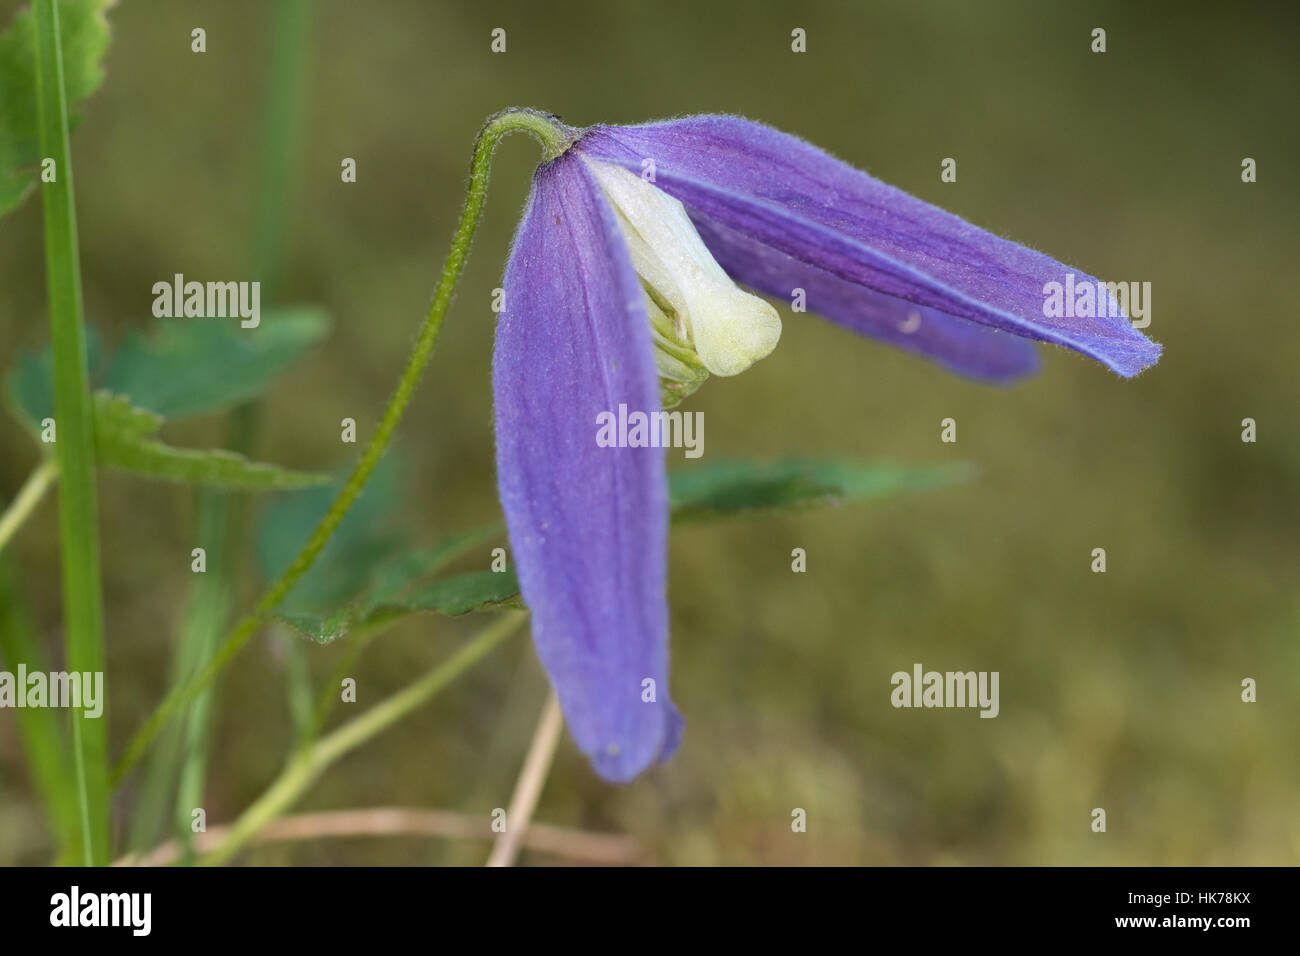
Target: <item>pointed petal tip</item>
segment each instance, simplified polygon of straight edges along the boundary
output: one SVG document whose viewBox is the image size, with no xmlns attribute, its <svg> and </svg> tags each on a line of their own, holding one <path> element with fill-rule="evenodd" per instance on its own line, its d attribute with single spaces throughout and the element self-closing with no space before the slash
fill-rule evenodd
<svg viewBox="0 0 1300 956">
<path fill-rule="evenodd" d="M 1157 364 L 1163 352 L 1163 347 L 1133 329 L 1123 342 L 1107 341 L 1100 344 L 1077 344 L 1066 342 L 1058 343 L 1063 347 L 1071 349 L 1098 362 L 1122 378 L 1131 379 Z"/>
</svg>

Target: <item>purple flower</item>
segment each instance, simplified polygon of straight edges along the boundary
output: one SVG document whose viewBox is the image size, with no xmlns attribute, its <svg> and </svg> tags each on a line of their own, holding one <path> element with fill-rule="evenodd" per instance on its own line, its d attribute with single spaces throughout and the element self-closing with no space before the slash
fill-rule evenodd
<svg viewBox="0 0 1300 956">
<path fill-rule="evenodd" d="M 969 378 L 1008 383 L 1037 369 L 1034 340 L 1065 345 L 1128 377 L 1155 363 L 1161 349 L 1138 332 L 1097 280 L 888 186 L 790 135 L 732 116 L 701 116 L 647 125 L 576 130 L 568 150 L 539 167 L 505 274 L 505 305 L 497 331 L 493 370 L 499 486 L 523 596 L 531 611 L 535 645 L 560 699 L 570 731 L 601 777 L 625 782 L 675 751 L 683 723 L 668 694 L 666 583 L 667 489 L 663 452 L 655 447 L 601 447 L 596 426 L 622 406 L 652 415 L 693 391 L 709 374 L 734 375 L 771 352 L 781 334 L 777 310 L 735 283 L 789 301 L 801 290 L 807 308 L 855 331 L 915 352 Z M 1070 276 L 1099 290 L 1093 315 L 1044 308 L 1045 288 Z"/>
</svg>

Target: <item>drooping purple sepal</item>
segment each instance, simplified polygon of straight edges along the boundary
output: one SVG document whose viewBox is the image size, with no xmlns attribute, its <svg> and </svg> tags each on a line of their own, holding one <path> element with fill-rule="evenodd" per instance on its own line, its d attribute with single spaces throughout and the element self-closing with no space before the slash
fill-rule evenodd
<svg viewBox="0 0 1300 956">
<path fill-rule="evenodd" d="M 964 337 L 956 320 L 966 320 L 1026 338 L 1066 346 L 1098 360 L 1123 376 L 1132 376 L 1156 362 L 1161 348 L 1137 331 L 1122 313 L 1091 316 L 1051 315 L 1046 307 L 1048 283 L 1097 283 L 1093 278 L 1033 250 L 1001 238 L 849 166 L 801 140 L 758 123 L 729 116 L 700 116 L 633 127 L 591 127 L 574 147 L 592 157 L 641 171 L 645 160 L 653 160 L 656 185 L 683 202 L 696 220 L 708 220 L 776 253 L 848 284 L 934 310 L 933 323 L 950 316 L 944 337 Z M 871 323 L 855 313 L 848 287 L 831 284 L 823 308 L 810 300 L 809 309 L 872 335 Z M 747 282 L 745 270 L 769 270 L 781 260 L 764 263 L 709 246 L 737 281 Z M 952 355 L 913 344 L 915 349 L 953 366 Z M 805 274 L 790 268 L 782 280 L 793 282 Z M 1013 368 L 1015 354 L 1000 363 Z M 788 297 L 793 286 L 778 291 Z"/>
<path fill-rule="evenodd" d="M 659 387 L 642 290 L 611 211 L 581 157 L 572 152 L 539 168 L 505 273 L 505 305 L 498 325 L 493 362 L 498 481 L 523 598 L 530 608 L 537 652 L 557 692 L 570 732 L 602 778 L 625 782 L 672 753 L 680 737 L 681 719 L 668 697 L 666 577 L 667 489 L 663 451 L 653 448 L 597 446 L 598 415 L 625 406 L 648 413 L 659 410 Z"/>
<path fill-rule="evenodd" d="M 699 213 L 692 214 L 693 222 L 713 256 L 734 280 L 766 294 L 788 300 L 793 289 L 803 290 L 803 310 L 816 312 L 853 331 L 929 359 L 955 373 L 985 382 L 1009 383 L 1036 372 L 1041 364 L 1036 346 L 1029 340 L 899 298 L 888 296 L 843 279 L 821 267 L 794 258 Z"/>
</svg>

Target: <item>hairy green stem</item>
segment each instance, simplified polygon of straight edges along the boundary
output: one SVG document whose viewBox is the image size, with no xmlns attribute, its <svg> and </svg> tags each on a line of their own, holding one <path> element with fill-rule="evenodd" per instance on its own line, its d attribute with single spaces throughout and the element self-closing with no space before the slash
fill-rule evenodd
<svg viewBox="0 0 1300 956">
<path fill-rule="evenodd" d="M 118 784 L 147 748 L 161 727 L 213 680 L 256 633 L 267 614 L 277 606 L 312 565 L 359 494 L 384 453 L 416 389 L 428 361 L 466 261 L 486 198 L 492 154 L 500 140 L 510 132 L 526 131 L 540 141 L 547 159 L 561 154 L 573 141 L 574 132 L 547 115 L 529 110 L 507 110 L 490 117 L 480 131 L 474 149 L 467 198 L 429 311 L 403 374 L 366 449 L 336 499 L 296 558 L 249 612 L 237 622 L 207 665 L 189 681 L 169 694 L 130 741 L 113 774 L 113 785 Z"/>
<path fill-rule="evenodd" d="M 12 502 L 0 517 L 0 552 L 4 549 L 8 542 L 32 513 L 56 478 L 58 473 L 58 464 L 54 458 L 46 458 L 28 477 Z"/>
<path fill-rule="evenodd" d="M 262 828 L 290 808 L 330 765 L 361 744 L 375 736 L 428 701 L 459 676 L 476 664 L 520 627 L 527 615 L 517 612 L 510 612 L 484 628 L 452 657 L 426 675 L 295 755 L 280 775 L 256 801 L 247 808 L 231 826 L 220 844 L 198 861 L 205 865 L 219 865 L 230 859 Z"/>
<path fill-rule="evenodd" d="M 92 409 L 89 389 L 66 99 L 56 0 L 33 0 L 36 40 L 36 83 L 42 156 L 54 162 L 54 181 L 42 183 L 46 265 L 57 432 L 56 451 L 60 483 L 58 492 L 66 662 L 69 671 L 104 672 L 104 653 Z M 86 865 L 102 865 L 109 860 L 109 799 L 106 717 L 92 719 L 76 708 L 71 713 L 83 832 L 83 860 Z"/>
</svg>

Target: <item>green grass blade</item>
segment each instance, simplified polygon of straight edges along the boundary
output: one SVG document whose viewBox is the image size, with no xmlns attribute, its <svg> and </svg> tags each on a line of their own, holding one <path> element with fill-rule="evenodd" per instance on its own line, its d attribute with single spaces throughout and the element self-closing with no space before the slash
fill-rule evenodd
<svg viewBox="0 0 1300 956">
<path fill-rule="evenodd" d="M 180 833 L 183 847 L 187 847 L 190 811 L 200 804 L 195 793 L 202 794 L 202 770 L 208 735 L 208 716 L 213 688 L 209 687 L 195 699 L 185 722 L 169 727 L 153 752 L 133 814 L 129 844 L 132 851 L 140 854 L 151 849 L 165 832 L 171 832 L 167 822 L 176 820 L 178 828 L 183 815 L 185 824 Z M 208 662 L 216 640 L 228 622 L 230 607 L 229 576 L 220 570 L 227 567 L 228 498 L 219 492 L 205 492 L 200 495 L 196 540 L 207 549 L 208 572 L 196 576 L 172 659 L 171 686 L 181 686 Z"/>
<path fill-rule="evenodd" d="M 54 0 L 34 0 L 36 43 L 38 121 L 42 154 L 55 160 L 56 181 L 42 184 L 45 250 L 54 375 L 57 434 L 56 449 L 60 477 L 58 490 L 66 659 L 69 671 L 101 672 L 105 670 L 92 408 L 88 381 L 79 256 L 58 13 Z M 107 716 L 92 719 L 76 708 L 72 712 L 74 744 L 83 822 L 83 861 L 99 866 L 109 861 L 109 795 L 107 761 Z"/>
<path fill-rule="evenodd" d="M 210 660 L 231 613 L 233 579 L 231 501 L 225 494 L 205 491 L 200 497 L 199 537 L 208 544 L 211 563 L 208 573 L 200 576 L 196 583 L 180 637 L 180 653 L 186 665 L 186 680 L 199 671 Z M 195 698 L 183 726 L 183 745 L 173 817 L 182 849 L 181 863 L 190 864 L 194 859 L 191 822 L 193 809 L 202 805 L 211 730 L 210 716 L 215 704 L 216 686 L 209 686 Z"/>
<path fill-rule="evenodd" d="M 59 712 L 50 708 L 27 707 L 14 710 L 32 780 L 44 806 L 59 849 L 59 860 L 71 860 L 79 857 L 80 841 L 80 816 L 77 805 L 75 780 L 65 738 L 59 723 Z M 8 560 L 0 555 L 0 660 L 9 671 L 16 671 L 19 663 L 25 664 L 29 673 L 50 671 L 33 637 L 31 625 L 22 602 L 21 591 Z"/>
</svg>

